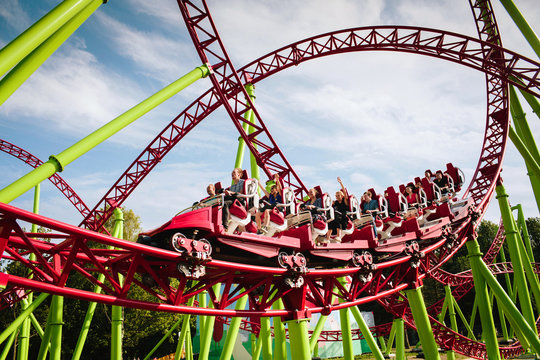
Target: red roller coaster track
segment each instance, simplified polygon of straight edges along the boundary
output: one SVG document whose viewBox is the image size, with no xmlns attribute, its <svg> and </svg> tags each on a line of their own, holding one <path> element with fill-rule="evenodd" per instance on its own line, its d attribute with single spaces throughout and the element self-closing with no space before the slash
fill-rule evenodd
<svg viewBox="0 0 540 360">
<path fill-rule="evenodd" d="M 0 286 L 8 286 L 7 294 L 19 289 L 30 289 L 105 303 L 144 309 L 205 315 L 254 317 L 265 316 L 307 317 L 311 313 L 323 313 L 376 300 L 413 327 L 414 322 L 399 292 L 429 275 L 443 283 L 455 286 L 459 298 L 471 288 L 471 274 L 449 274 L 439 269 L 464 243 L 474 230 L 474 223 L 467 221 L 454 225 L 453 231 L 460 241 L 445 247 L 446 237 L 420 250 L 424 255 L 416 269 L 409 266 L 410 255 L 377 264 L 368 283 L 361 274 L 366 268 L 317 270 L 311 269 L 303 276 L 305 284 L 297 289 L 284 286 L 284 279 L 299 276 L 288 270 L 210 260 L 195 264 L 177 253 L 120 240 L 24 211 L 5 204 L 0 204 L 0 252 L 6 260 L 19 261 L 31 270 L 33 279 L 0 273 Z M 327 33 L 288 45 L 258 59 L 236 71 L 231 62 L 219 37 L 205 1 L 196 2 L 179 0 L 178 4 L 201 60 L 211 68 L 212 87 L 175 118 L 146 148 L 91 211 L 62 179 L 53 181 L 84 216 L 83 225 L 92 230 L 99 229 L 112 213 L 111 205 L 120 206 L 146 176 L 181 139 L 218 107 L 223 106 L 260 166 L 268 176 L 278 173 L 299 197 L 307 190 L 273 139 L 244 88 L 247 83 L 256 83 L 280 71 L 323 56 L 359 51 L 398 51 L 430 56 L 460 64 L 485 73 L 487 88 L 487 108 L 485 136 L 477 168 L 464 196 L 472 196 L 478 214 L 484 213 L 500 173 L 509 125 L 508 114 L 507 84 L 512 84 L 535 96 L 540 96 L 540 64 L 503 48 L 489 0 L 471 2 L 480 40 L 454 33 L 417 27 L 393 26 L 364 27 Z M 486 353 L 483 345 L 453 332 L 431 318 L 435 336 L 440 346 L 481 358 Z M 177 277 L 176 265 L 180 262 L 190 266 L 205 265 L 206 275 L 196 280 L 180 278 L 177 285 L 163 279 Z M 70 272 L 77 272 L 103 289 L 104 295 L 66 287 Z M 42 240 L 44 235 L 24 233 L 17 221 L 28 221 L 53 230 L 46 238 L 55 238 L 58 244 Z M 34 167 L 40 163 L 38 159 L 9 143 L 1 142 L 2 150 L 18 157 Z M 203 291 L 209 291 L 213 308 L 188 307 L 182 304 Z M 136 301 L 126 298 L 129 286 L 139 286 L 154 296 L 155 302 Z M 253 110 L 257 120 L 254 133 L 248 134 L 243 129 L 243 113 Z M 249 296 L 249 309 L 236 311 L 227 308 L 242 296 Z M 485 258 L 494 257 L 502 243 L 502 230 Z M 96 249 L 89 247 L 90 241 L 113 246 L 115 250 Z M 505 358 L 522 351 L 519 347 L 500 349 Z M 277 299 L 283 299 L 286 310 L 268 310 Z M 349 289 L 342 285 L 337 278 L 350 274 L 352 280 Z M 506 263 L 493 266 L 493 273 L 512 271 Z M 155 283 L 149 286 L 135 274 L 148 274 Z M 98 281 L 98 274 L 105 274 L 106 282 Z M 8 303 L 17 299 L 6 296 L 2 298 Z M 35 262 L 28 259 L 30 252 L 36 255 Z M 340 299 L 341 303 L 331 302 L 332 295 Z M 119 280 L 120 274 L 126 278 L 122 285 Z M 213 292 L 218 284 L 222 291 Z"/>
</svg>

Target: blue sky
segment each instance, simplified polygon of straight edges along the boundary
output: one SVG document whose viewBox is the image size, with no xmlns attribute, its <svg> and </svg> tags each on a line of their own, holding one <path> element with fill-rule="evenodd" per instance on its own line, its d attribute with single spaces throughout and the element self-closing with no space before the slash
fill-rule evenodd
<svg viewBox="0 0 540 360">
<path fill-rule="evenodd" d="M 340 176 L 348 188 L 358 194 L 371 186 L 380 191 L 391 185 L 407 182 L 428 168 L 436 170 L 451 162 L 463 169 L 469 181 L 476 166 L 483 138 L 486 106 L 484 74 L 445 61 L 407 54 L 367 52 L 329 57 L 309 62 L 260 82 L 255 90 L 257 108 L 276 141 L 307 186 L 319 185 L 332 194 L 339 188 L 335 177 Z M 43 160 L 61 151 L 199 65 L 200 61 L 188 35 L 176 3 L 172 0 L 112 0 L 103 6 L 13 95 L 0 108 L 0 137 L 24 148 Z M 209 6 L 227 51 L 238 68 L 256 58 L 289 43 L 329 31 L 359 26 L 386 24 L 413 25 L 442 29 L 477 36 L 468 1 L 424 0 L 310 1 L 307 7 L 305 1 L 277 1 L 209 0 Z M 225 111 L 219 110 L 206 119 L 181 142 L 145 180 L 124 204 L 140 215 L 145 229 L 157 226 L 202 196 L 207 183 L 229 180 L 235 157 L 238 136 Z M 161 129 L 211 85 L 209 79 L 202 79 L 70 165 L 61 174 L 91 208 L 96 203 Z M 4 46 L 58 3 L 50 0 L 4 0 L 0 9 L 0 45 Z M 510 142 L 505 159 L 503 176 L 512 204 L 522 203 L 527 217 L 539 216 L 522 161 Z M 42 185 L 41 214 L 78 225 L 82 217 L 49 182 Z M 505 47 L 534 59 L 534 55 L 500 4 L 493 1 Z M 5 154 L 0 154 L 0 187 L 6 186 L 30 170 L 28 166 Z M 536 32 L 540 27 L 540 8 L 535 0 L 514 0 Z M 540 133 L 539 120 L 524 104 L 532 128 L 538 140 Z M 12 201 L 15 206 L 31 209 L 31 193 Z M 497 222 L 500 216 L 494 201 L 485 217 Z"/>
</svg>

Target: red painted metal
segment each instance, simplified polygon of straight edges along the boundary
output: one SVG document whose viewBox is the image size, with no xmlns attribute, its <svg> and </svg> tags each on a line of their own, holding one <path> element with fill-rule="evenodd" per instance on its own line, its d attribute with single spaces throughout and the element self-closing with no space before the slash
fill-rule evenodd
<svg viewBox="0 0 540 360">
<path fill-rule="evenodd" d="M 239 77 L 254 84 L 276 73 L 309 60 L 342 53 L 361 51 L 401 51 L 436 57 L 470 67 L 488 74 L 488 102 L 485 138 L 477 170 L 467 190 L 473 197 L 478 208 L 484 209 L 493 191 L 494 179 L 498 176 L 506 139 L 507 125 L 507 107 L 506 92 L 501 90 L 501 78 L 534 94 L 540 94 L 540 79 L 537 75 L 540 64 L 514 53 L 492 45 L 496 49 L 504 53 L 504 58 L 514 59 L 502 62 L 509 67 L 503 69 L 499 61 L 493 58 L 487 61 L 482 58 L 484 43 L 476 39 L 453 33 L 416 27 L 380 26 L 343 30 L 321 35 L 297 42 L 277 50 L 254 61 L 239 70 Z M 223 100 L 214 87 L 204 93 L 181 113 L 154 139 L 108 191 L 82 223 L 93 230 L 110 216 L 112 209 L 105 212 L 101 211 L 109 204 L 121 205 L 136 187 L 176 144 L 207 116 L 220 106 Z M 227 89 L 227 95 L 241 97 L 242 85 Z M 273 166 L 273 160 L 256 152 L 260 163 L 268 162 Z M 526 79 L 526 85 L 513 81 L 513 77 Z M 238 128 L 244 120 L 233 117 L 233 121 Z M 242 130 L 241 135 L 247 140 L 251 139 Z M 274 146 L 272 141 L 266 148 Z M 222 81 L 229 84 L 232 80 Z M 256 130 L 255 135 L 262 134 Z"/>
<path fill-rule="evenodd" d="M 35 217 L 6 205 L 0 206 L 2 234 L 0 240 L 7 259 L 15 259 L 33 270 L 37 281 L 2 275 L 0 281 L 11 291 L 19 286 L 63 295 L 139 308 L 209 315 L 238 316 L 309 316 L 310 312 L 326 312 L 377 300 L 397 315 L 404 317 L 410 326 L 415 326 L 405 303 L 399 296 L 400 290 L 430 275 L 447 284 L 470 283 L 470 274 L 448 274 L 439 269 L 464 243 L 472 230 L 472 223 L 464 222 L 453 230 L 460 240 L 458 245 L 447 248 L 442 240 L 422 249 L 423 258 L 415 254 L 379 264 L 368 284 L 360 281 L 355 269 L 310 270 L 305 276 L 305 290 L 288 289 L 282 285 L 283 278 L 289 275 L 282 269 L 259 267 L 212 260 L 204 263 L 208 274 L 192 287 L 182 280 L 176 289 L 162 280 L 174 274 L 176 262 L 181 261 L 177 253 L 125 242 L 74 227 L 42 217 Z M 508 130 L 508 103 L 506 91 L 507 84 L 511 83 L 536 96 L 540 96 L 540 64 L 500 47 L 499 34 L 489 0 L 471 2 L 481 41 L 453 33 L 423 28 L 386 26 L 352 29 L 321 35 L 284 47 L 252 63 L 236 72 L 222 44 L 205 2 L 177 0 L 201 60 L 211 66 L 213 87 L 176 118 L 146 149 L 84 220 L 86 227 L 97 230 L 110 214 L 97 209 L 120 205 L 169 150 L 212 111 L 223 105 L 261 167 L 269 177 L 277 171 L 299 195 L 306 189 L 275 143 L 244 89 L 244 83 L 254 83 L 293 65 L 322 56 L 353 51 L 402 51 L 437 57 L 485 72 L 488 91 L 488 100 L 485 137 L 478 165 L 467 191 L 473 199 L 480 216 L 485 210 L 500 172 Z M 482 345 L 453 332 L 432 319 L 434 333 L 439 345 L 479 358 L 486 354 Z M 65 240 L 57 245 L 31 239 L 20 228 L 15 220 L 32 221 L 65 234 Z M 104 297 L 64 287 L 69 271 L 76 271 L 104 289 Z M 188 308 L 182 305 L 189 297 L 209 290 L 215 309 Z M 129 286 L 139 286 L 155 296 L 156 303 L 135 302 L 125 298 Z M 252 109 L 259 120 L 252 135 L 243 132 L 243 113 Z M 243 311 L 226 310 L 239 296 L 250 296 L 250 309 Z M 119 250 L 90 249 L 86 244 L 89 239 L 105 244 L 114 244 Z M 286 310 L 267 310 L 277 298 L 294 305 Z M 150 287 L 136 278 L 135 274 L 149 274 L 158 286 Z M 220 298 L 213 293 L 212 285 L 223 283 L 228 291 Z M 351 274 L 352 281 L 348 289 L 338 282 L 336 277 Z M 330 303 L 329 290 L 333 287 L 336 297 L 344 301 L 340 304 Z M 511 267 L 502 264 L 492 267 L 495 272 L 511 272 Z M 519 353 L 519 348 L 502 348 L 504 357 Z M 300 305 L 291 300 L 299 291 L 306 295 Z M 97 273 L 105 274 L 108 286 L 97 281 Z M 54 269 L 48 264 L 51 259 L 59 259 L 60 267 Z M 118 274 L 127 275 L 127 284 L 120 286 Z M 37 255 L 37 260 L 31 263 L 26 257 L 31 251 Z M 487 257 L 492 256 L 500 247 L 500 243 L 488 251 Z M 416 268 L 411 270 L 410 260 L 415 260 Z"/>
</svg>

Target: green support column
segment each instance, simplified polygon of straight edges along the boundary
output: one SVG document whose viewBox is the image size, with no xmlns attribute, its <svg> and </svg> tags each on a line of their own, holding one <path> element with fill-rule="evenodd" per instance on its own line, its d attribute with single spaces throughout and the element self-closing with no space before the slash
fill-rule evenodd
<svg viewBox="0 0 540 360">
<path fill-rule="evenodd" d="M 18 329 L 26 318 L 50 295 L 46 293 L 42 293 L 12 322 L 7 328 L 0 333 L 0 345 L 14 332 Z"/>
<path fill-rule="evenodd" d="M 61 27 L 68 21 L 83 9 L 93 2 L 103 3 L 101 0 L 65 0 L 57 6 L 46 15 L 3 48 L 0 51 L 0 76 L 4 75 L 7 71 L 13 67 L 51 35 Z"/>
<path fill-rule="evenodd" d="M 451 328 L 453 331 L 458 332 L 458 328 L 457 324 L 456 313 L 454 307 L 454 302 L 455 300 L 453 296 L 449 285 L 445 285 L 445 290 L 446 298 L 449 299 L 448 304 L 448 313 L 450 318 Z M 453 350 L 448 350 L 446 354 L 447 354 L 447 360 L 455 360 L 455 354 Z"/>
<path fill-rule="evenodd" d="M 478 266 L 478 270 L 480 274 L 485 280 L 493 292 L 499 303 L 503 308 L 505 313 L 508 317 L 509 321 L 515 326 L 516 330 L 519 329 L 521 333 L 525 338 L 524 340 L 530 344 L 529 346 L 538 354 L 540 354 L 540 340 L 537 335 L 536 326 L 532 329 L 526 320 L 519 311 L 512 300 L 504 290 L 485 264 L 482 261 Z"/>
<path fill-rule="evenodd" d="M 438 347 L 435 341 L 429 319 L 420 287 L 417 288 L 405 290 L 406 297 L 409 301 L 410 308 L 416 325 L 423 351 L 427 359 L 431 359 L 436 360 L 440 359 L 438 351 Z"/>
<path fill-rule="evenodd" d="M 536 97 L 523 90 L 520 88 L 519 90 L 522 95 L 530 106 L 532 110 L 537 116 L 539 119 L 540 117 L 540 103 Z"/>
<path fill-rule="evenodd" d="M 526 281 L 524 267 L 521 254 L 520 253 L 518 241 L 521 241 L 513 218 L 507 194 L 503 185 L 499 184 L 496 188 L 497 198 L 498 200 L 505 231 L 506 239 L 514 272 L 514 281 L 517 285 L 518 294 L 520 306 L 524 316 L 530 326 L 536 329 L 535 317 L 532 308 L 529 292 L 529 288 Z"/>
<path fill-rule="evenodd" d="M 259 339 L 262 343 L 262 360 L 272 360 L 272 338 L 271 333 L 270 318 L 266 317 L 260 317 L 260 326 L 261 326 L 259 335 Z"/>
<path fill-rule="evenodd" d="M 238 145 L 235 163 L 235 168 L 243 168 L 243 159 L 244 155 L 245 143 L 244 139 L 239 135 L 238 141 Z M 247 120 L 242 126 L 245 133 L 248 133 L 250 125 L 247 121 L 251 121 L 251 117 L 253 112 L 250 108 L 244 115 L 244 119 Z M 254 86 L 251 84 L 246 84 L 245 89 L 248 94 L 253 101 L 255 100 L 254 91 Z"/>
<path fill-rule="evenodd" d="M 311 353 L 309 347 L 309 337 L 307 327 L 307 319 L 302 319 L 300 320 L 294 320 L 286 321 L 288 327 L 289 333 L 289 337 L 291 345 L 291 350 L 292 360 L 311 360 Z"/>
<path fill-rule="evenodd" d="M 261 357 L 260 356 L 262 349 L 262 342 L 260 338 L 261 337 L 257 338 L 253 333 L 251 337 L 252 347 L 252 358 L 253 360 L 257 360 Z"/>
<path fill-rule="evenodd" d="M 123 307 L 112 305 L 111 324 L 111 344 L 110 355 L 112 360 L 121 360 L 122 358 L 123 319 Z M 124 217 L 121 208 L 115 208 L 114 211 L 115 219 L 115 223 L 112 236 L 123 240 Z M 120 286 L 123 286 L 123 276 L 119 274 L 118 279 Z"/>
<path fill-rule="evenodd" d="M 72 360 L 76 360 L 80 359 L 87 337 L 97 304 L 96 302 L 90 302 L 84 319 L 81 328 L 77 342 L 72 356 Z M 99 294 L 102 292 L 102 288 L 96 284 L 93 291 L 94 293 Z M 98 282 L 102 283 L 105 279 L 105 275 L 101 273 L 98 277 Z"/>
<path fill-rule="evenodd" d="M 344 308 L 339 310 L 339 314 L 341 327 L 342 339 L 343 352 L 345 360 L 354 360 L 354 354 L 352 344 L 352 332 L 351 325 L 348 308 Z"/>
<path fill-rule="evenodd" d="M 18 360 L 24 360 L 28 359 L 28 354 L 30 343 L 30 331 L 32 319 L 28 318 L 23 322 L 19 336 L 19 342 L 17 356 Z M 38 214 L 39 212 L 40 188 L 40 184 L 37 184 L 34 190 L 33 209 L 34 213 Z M 28 295 L 27 300 L 23 298 L 22 305 L 23 312 L 33 301 L 33 291 Z M 36 224 L 32 224 L 31 231 L 36 234 L 38 228 Z M 31 262 L 36 260 L 35 254 L 32 253 L 29 258 Z M 33 278 L 33 274 L 29 274 L 29 279 Z"/>
<path fill-rule="evenodd" d="M 396 329 L 396 319 L 394 319 L 392 323 L 392 325 L 389 336 L 388 342 L 386 346 L 386 350 L 384 354 L 389 355 L 393 347 L 395 337 Z"/>
<path fill-rule="evenodd" d="M 47 325 L 51 327 L 51 335 L 50 342 L 51 340 L 50 359 L 53 360 L 61 360 L 62 340 L 63 314 L 63 302 L 64 298 L 61 296 L 53 295 L 51 308 L 52 314 L 50 326 L 49 324 Z"/>
<path fill-rule="evenodd" d="M 199 359 L 203 360 L 207 360 L 209 356 L 211 343 L 212 343 L 212 337 L 215 319 L 215 316 L 205 316 L 204 325 L 204 332 L 205 333 L 201 332 L 200 339 L 200 348 Z M 221 284 L 213 285 L 213 290 L 215 295 L 219 296 L 221 289 Z M 210 300 L 209 304 L 210 308 L 213 308 L 213 304 Z"/>
<path fill-rule="evenodd" d="M 13 331 L 15 332 L 12 332 L 8 339 L 8 340 L 1 354 L 0 355 L 0 360 L 5 360 L 7 357 L 11 348 L 13 345 L 14 341 L 17 336 L 17 331 Z"/>
<path fill-rule="evenodd" d="M 514 121 L 517 136 L 534 160 L 537 165 L 540 161 L 540 154 L 530 128 L 526 120 L 526 115 L 522 108 L 514 87 L 510 85 L 509 89 L 510 101 L 510 107 L 512 118 Z M 524 158 L 527 169 L 527 174 L 529 178 L 537 204 L 537 207 L 540 211 L 540 176 L 534 170 L 534 165 L 532 165 L 530 160 L 526 161 L 527 155 L 521 154 Z M 517 139 L 513 141 L 515 146 L 519 148 L 521 145 Z M 524 150 L 519 151 L 524 153 Z"/>
<path fill-rule="evenodd" d="M 460 317 L 460 318 L 468 332 L 469 336 L 472 340 L 476 341 L 473 331 L 470 327 L 468 323 L 466 318 L 461 310 L 454 297 L 452 295 L 451 299 L 453 303 L 453 307 L 456 312 L 457 310 L 457 312 Z"/>
<path fill-rule="evenodd" d="M 178 342 L 175 354 L 175 359 L 181 359 L 181 355 L 184 344 L 186 342 L 186 338 L 191 340 L 190 327 L 190 319 L 191 315 L 186 313 L 183 317 L 183 321 L 181 331 L 178 340 Z M 188 301 L 187 305 L 190 307 L 194 305 L 195 297 L 191 297 Z M 186 343 L 186 355 L 188 351 L 188 347 Z"/>
<path fill-rule="evenodd" d="M 496 360 L 500 359 L 499 347 L 498 344 L 496 330 L 492 315 L 492 308 L 489 299 L 486 283 L 480 272 L 480 267 L 483 262 L 479 246 L 475 238 L 474 238 L 466 242 L 469 255 L 468 255 L 472 271 L 477 301 L 483 332 L 483 337 L 486 344 L 486 348 L 489 360 Z"/>
<path fill-rule="evenodd" d="M 0 201 L 6 203 L 10 202 L 30 189 L 42 181 L 62 170 L 67 165 L 124 128 L 140 117 L 197 80 L 207 76 L 209 72 L 209 68 L 205 64 L 193 70 L 189 73 L 124 113 L 57 155 L 52 155 L 49 160 L 10 185 L 0 190 Z"/>
<path fill-rule="evenodd" d="M 44 63 L 72 34 L 103 2 L 100 0 L 94 0 L 86 7 L 57 31 L 38 47 L 34 50 L 13 68 L 5 77 L 0 80 L 0 106 Z"/>
<path fill-rule="evenodd" d="M 183 321 L 184 320 L 181 316 L 176 322 L 168 331 L 158 342 L 150 352 L 145 356 L 143 360 L 148 360 L 159 348 L 164 341 L 167 340 Z"/>
<path fill-rule="evenodd" d="M 518 219 L 517 221 L 520 233 L 522 234 L 522 242 L 524 243 L 530 262 L 535 262 L 532 247 L 531 240 L 528 231 L 521 204 L 517 204 L 517 205 L 512 207 L 511 210 L 517 210 L 518 214 Z"/>
<path fill-rule="evenodd" d="M 250 154 L 251 174 L 252 178 L 259 179 L 260 179 L 260 176 L 259 167 L 257 163 L 257 160 L 252 152 Z M 257 119 L 256 118 L 255 114 L 252 110 L 250 113 L 250 123 L 255 124 Z M 249 133 L 250 135 L 255 131 L 255 127 L 249 126 Z M 254 101 L 255 97 L 253 91 L 250 93 L 248 92 L 250 96 L 250 98 Z M 256 150 L 257 148 L 257 144 L 253 144 Z"/>
<path fill-rule="evenodd" d="M 513 2 L 512 0 L 500 0 L 501 4 L 505 7 L 506 10 L 522 33 L 540 59 L 540 41 L 534 31 L 527 22 Z"/>
<path fill-rule="evenodd" d="M 286 341 L 286 337 L 285 326 L 282 321 L 281 317 L 273 317 L 274 331 L 274 337 L 275 341 L 274 350 L 274 360 L 287 360 Z M 279 299 L 273 304 L 274 309 L 280 310 L 284 310 L 284 305 L 281 299 Z"/>
<path fill-rule="evenodd" d="M 234 345 L 237 340 L 242 318 L 238 317 L 232 317 L 227 333 L 225 341 L 220 358 L 220 360 L 230 360 L 232 356 Z M 248 296 L 246 295 L 237 300 L 235 308 L 237 310 L 244 310 L 247 304 Z"/>
<path fill-rule="evenodd" d="M 376 360 L 383 360 L 384 358 L 383 352 L 378 346 L 375 338 L 370 330 L 361 314 L 360 310 L 355 306 L 350 308 L 351 312 L 355 318 L 359 327 L 359 328 L 371 351 Z"/>
<path fill-rule="evenodd" d="M 354 356 L 352 342 L 352 332 L 351 325 L 348 308 L 344 308 L 339 310 L 339 314 L 341 327 L 342 339 L 343 352 L 345 360 L 353 360 Z M 346 278 L 342 276 L 339 280 L 342 286 L 345 288 L 348 286 Z M 341 303 L 345 302 L 345 300 L 340 298 L 339 301 Z"/>
<path fill-rule="evenodd" d="M 311 353 L 315 353 L 314 352 L 318 343 L 318 340 L 323 329 L 326 321 L 328 317 L 328 315 L 323 315 L 321 314 L 313 331 L 310 340 L 310 347 Z M 330 303 L 332 304 L 334 300 L 334 296 L 332 295 Z"/>
<path fill-rule="evenodd" d="M 396 360 L 405 360 L 405 340 L 404 331 L 405 327 L 403 318 L 397 318 L 399 319 L 395 319 L 396 323 Z"/>
<path fill-rule="evenodd" d="M 52 313 L 51 308 L 48 313 L 47 321 L 45 331 L 41 342 L 37 359 L 40 360 L 44 360 L 47 358 L 47 354 L 50 346 L 51 332 L 51 326 L 48 326 L 51 324 L 53 311 Z"/>
</svg>

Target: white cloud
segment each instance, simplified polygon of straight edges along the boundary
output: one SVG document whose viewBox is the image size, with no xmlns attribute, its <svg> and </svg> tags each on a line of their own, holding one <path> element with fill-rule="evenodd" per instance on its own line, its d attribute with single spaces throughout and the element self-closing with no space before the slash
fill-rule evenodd
<svg viewBox="0 0 540 360">
<path fill-rule="evenodd" d="M 31 26 L 30 18 L 22 8 L 18 0 L 5 0 L 2 2 L 2 6 L 0 6 L 0 18 L 4 19 L 7 25 L 20 32 L 24 31 L 30 24 Z"/>
<path fill-rule="evenodd" d="M 475 168 L 482 142 L 485 117 L 485 81 L 482 74 L 447 62 L 413 55 L 363 53 L 335 56 L 306 63 L 258 83 L 256 105 L 274 138 L 308 187 L 318 184 L 331 193 L 339 186 L 334 179 L 339 175 L 356 194 L 374 186 L 379 191 L 422 174 L 425 168 L 438 169 L 451 162 L 465 170 L 469 180 Z M 101 33 L 112 52 L 110 58 L 96 51 L 87 34 L 79 33 L 40 69 L 0 110 L 0 126 L 7 129 L 23 126 L 54 128 L 59 136 L 79 138 L 117 116 L 196 66 L 200 61 L 185 29 L 176 2 L 130 0 L 129 15 L 122 17 L 105 9 L 92 18 L 108 31 Z M 239 67 L 259 56 L 292 42 L 333 30 L 373 24 L 404 24 L 438 28 L 476 36 L 469 5 L 449 0 L 353 1 L 289 1 L 281 6 L 272 1 L 211 1 L 209 6 L 223 41 L 235 65 Z M 141 215 L 146 228 L 158 225 L 177 211 L 203 196 L 206 183 L 222 180 L 232 166 L 237 137 L 231 122 L 222 108 L 194 130 L 142 184 L 125 204 Z M 180 111 L 210 85 L 207 79 L 193 85 L 107 142 L 112 149 L 119 143 L 123 158 L 120 164 L 130 163 L 125 159 L 142 149 Z M 121 172 L 124 165 L 106 161 L 100 170 L 89 174 L 85 172 L 85 161 L 96 161 L 90 154 L 69 172 L 70 183 L 88 198 L 89 206 L 100 197 Z M 519 157 L 510 154 L 506 160 L 503 173 L 512 201 L 526 203 L 526 216 L 536 216 Z M 508 48 L 531 53 L 500 5 L 494 2 L 504 43 Z M 537 30 L 540 11 L 536 0 L 515 0 L 531 23 Z M 11 0 L 0 12 L 2 18 L 11 23 L 14 18 L 29 21 L 18 2 Z M 148 18 L 142 23 L 128 18 L 133 13 Z M 53 214 L 58 216 L 62 210 L 59 202 Z M 535 135 L 540 134 L 537 125 L 531 124 Z"/>
</svg>

